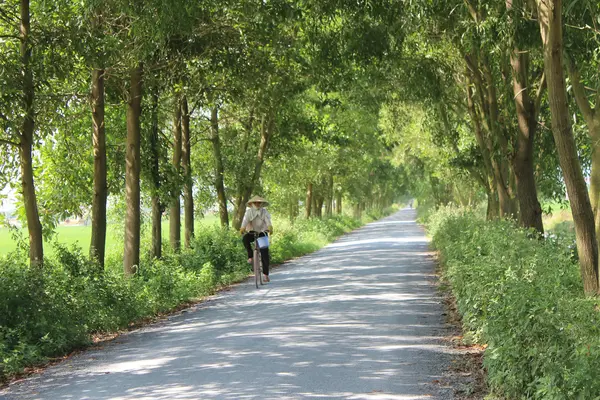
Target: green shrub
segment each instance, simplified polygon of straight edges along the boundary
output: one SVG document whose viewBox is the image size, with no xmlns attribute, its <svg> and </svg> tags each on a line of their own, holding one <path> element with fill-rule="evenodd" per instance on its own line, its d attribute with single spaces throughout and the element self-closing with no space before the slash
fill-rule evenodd
<svg viewBox="0 0 600 400">
<path fill-rule="evenodd" d="M 474 340 L 488 344 L 484 360 L 490 385 L 496 391 L 511 398 L 544 399 L 591 399 L 600 397 L 600 383 L 593 379 L 594 372 L 600 368 L 600 329 L 598 323 L 598 300 L 585 298 L 577 264 L 573 260 L 570 241 L 552 235 L 548 240 L 540 240 L 530 232 L 516 227 L 509 221 L 486 222 L 471 210 L 444 208 L 430 216 L 428 229 L 433 238 L 434 246 L 440 251 L 444 278 L 448 280 L 456 297 L 459 311 L 463 317 L 463 326 Z"/>
</svg>

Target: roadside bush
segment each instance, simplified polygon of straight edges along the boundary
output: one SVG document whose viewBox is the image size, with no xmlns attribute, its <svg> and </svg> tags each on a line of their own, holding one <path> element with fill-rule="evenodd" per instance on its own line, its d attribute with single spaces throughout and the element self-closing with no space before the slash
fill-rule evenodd
<svg viewBox="0 0 600 400">
<path fill-rule="evenodd" d="M 572 257 L 569 241 L 554 237 L 549 240 L 540 240 L 530 232 L 516 227 L 509 221 L 486 222 L 471 210 L 444 208 L 430 216 L 428 226 L 434 245 L 440 252 L 444 278 L 450 283 L 463 319 L 464 328 L 476 342 L 487 344 L 484 361 L 488 371 L 488 380 L 493 390 L 510 398 L 545 399 L 591 399 L 600 397 L 600 382 L 592 378 L 600 366 L 600 331 L 598 321 L 598 300 L 585 298 L 578 267 Z"/>
</svg>

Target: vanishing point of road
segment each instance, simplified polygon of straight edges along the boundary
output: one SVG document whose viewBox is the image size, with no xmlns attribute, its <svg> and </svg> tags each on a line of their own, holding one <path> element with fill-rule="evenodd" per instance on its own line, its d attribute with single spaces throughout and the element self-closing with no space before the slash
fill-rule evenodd
<svg viewBox="0 0 600 400">
<path fill-rule="evenodd" d="M 223 399 L 452 399 L 452 391 L 438 383 L 450 364 L 452 351 L 442 338 L 450 333 L 444 321 L 442 300 L 435 286 L 435 264 L 424 232 L 416 223 L 414 210 L 405 209 L 344 236 L 332 244 L 310 255 L 287 262 L 273 271 L 271 284 L 256 290 L 253 281 L 248 280 L 191 308 L 157 323 L 121 336 L 99 348 L 86 351 L 25 380 L 14 384 L 0 394 L 2 400 L 33 399 L 63 400 L 100 399 L 134 400 Z"/>
</svg>

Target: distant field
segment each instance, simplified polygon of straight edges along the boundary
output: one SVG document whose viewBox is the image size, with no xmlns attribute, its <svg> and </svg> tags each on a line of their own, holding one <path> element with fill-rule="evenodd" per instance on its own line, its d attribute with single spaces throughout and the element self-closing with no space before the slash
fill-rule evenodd
<svg viewBox="0 0 600 400">
<path fill-rule="evenodd" d="M 59 226 L 56 230 L 56 240 L 60 243 L 68 245 L 77 243 L 82 249 L 85 255 L 89 250 L 91 235 L 91 226 Z M 122 227 L 109 226 L 107 236 L 107 253 L 114 251 L 122 250 Z M 10 230 L 6 228 L 0 228 L 0 255 L 6 254 L 16 249 L 17 244 L 12 238 Z M 201 229 L 204 226 L 218 224 L 218 216 L 211 215 L 199 220 L 195 221 L 195 230 Z M 168 238 L 169 230 L 168 221 L 163 221 L 162 228 L 163 234 L 163 238 Z M 45 243 L 45 250 L 46 254 L 52 254 L 52 247 L 49 243 Z M 28 236 L 27 230 L 21 230 L 24 237 L 26 240 Z M 183 229 L 182 231 L 182 240 L 183 238 Z"/>
<path fill-rule="evenodd" d="M 547 231 L 562 232 L 564 233 L 573 231 L 573 221 L 571 211 L 568 204 L 552 203 L 547 203 L 541 207 L 546 211 L 550 211 L 550 214 L 544 214 L 543 219 L 544 229 Z"/>
</svg>

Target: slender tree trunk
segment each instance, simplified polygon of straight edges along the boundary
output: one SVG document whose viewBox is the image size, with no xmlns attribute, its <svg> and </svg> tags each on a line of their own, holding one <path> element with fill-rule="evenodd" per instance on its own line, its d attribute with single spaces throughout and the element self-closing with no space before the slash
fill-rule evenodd
<svg viewBox="0 0 600 400">
<path fill-rule="evenodd" d="M 482 111 L 479 130 L 484 139 L 484 143 L 487 148 L 486 152 L 489 156 L 490 164 L 490 173 L 493 177 L 495 187 L 498 197 L 500 217 L 512 217 L 511 210 L 512 200 L 507 188 L 508 180 L 507 173 L 508 169 L 506 156 L 507 146 L 506 139 L 499 125 L 497 95 L 493 77 L 486 57 L 471 55 L 465 57 L 470 74 L 473 78 L 475 87 Z M 496 146 L 502 149 L 502 154 L 497 156 L 494 150 Z M 488 133 L 486 138 L 481 130 L 482 123 Z M 468 93 L 468 103 L 473 101 L 471 93 Z M 468 107 L 475 109 L 474 103 Z M 468 79 L 468 85 L 470 86 L 470 79 Z M 475 113 L 476 121 L 478 115 Z M 483 70 L 483 77 L 480 75 Z"/>
<path fill-rule="evenodd" d="M 234 219 L 234 228 L 239 231 L 245 210 L 245 205 L 250 197 L 255 186 L 259 180 L 270 138 L 273 132 L 275 125 L 275 121 L 273 115 L 268 115 L 263 118 L 263 122 L 261 128 L 261 139 L 252 177 L 249 184 L 245 188 L 242 198 L 242 207 L 238 208 L 237 213 Z"/>
<path fill-rule="evenodd" d="M 313 192 L 313 183 L 311 182 L 312 183 L 308 183 L 307 187 L 305 205 L 305 215 L 307 219 L 311 217 L 312 215 Z"/>
<path fill-rule="evenodd" d="M 191 145 L 190 118 L 187 98 L 184 96 L 182 100 L 182 166 L 184 178 L 184 232 L 185 248 L 191 248 L 191 242 L 194 236 L 194 216 L 193 193 L 193 185 L 191 165 Z"/>
<path fill-rule="evenodd" d="M 499 213 L 499 205 L 496 193 L 496 177 L 495 177 L 491 154 L 489 152 L 489 146 L 486 141 L 483 134 L 480 117 L 475 106 L 473 98 L 473 93 L 471 87 L 472 82 L 468 75 L 469 71 L 467 69 L 467 106 L 473 126 L 475 136 L 484 164 L 484 168 L 486 175 L 486 184 L 485 188 L 488 196 L 488 206 L 486 216 L 488 220 L 497 218 Z"/>
<path fill-rule="evenodd" d="M 328 186 L 326 200 L 326 215 L 327 217 L 331 217 L 333 213 L 333 209 L 334 187 L 334 179 L 332 174 L 328 176 Z"/>
<path fill-rule="evenodd" d="M 516 152 L 513 161 L 518 196 L 521 225 L 528 228 L 534 228 L 543 235 L 542 211 L 537 194 L 534 172 L 534 142 L 537 125 L 537 114 L 534 103 L 528 93 L 528 54 L 515 49 L 511 57 L 511 61 L 513 80 L 513 90 L 519 129 Z"/>
<path fill-rule="evenodd" d="M 508 192 L 502 171 L 502 167 L 496 158 L 492 156 L 492 162 L 494 174 L 494 181 L 496 185 L 496 191 L 498 195 L 499 207 L 499 214 L 501 218 L 512 217 L 511 210 L 511 206 L 512 200 Z"/>
<path fill-rule="evenodd" d="M 159 167 L 160 161 L 159 121 L 158 108 L 159 96 L 156 88 L 152 94 L 151 119 L 151 133 L 150 137 L 151 157 L 151 164 L 152 190 L 151 198 L 152 206 L 152 256 L 157 259 L 162 258 L 162 215 L 163 207 L 160 201 L 160 171 Z"/>
<path fill-rule="evenodd" d="M 495 186 L 491 182 L 487 190 L 488 200 L 488 206 L 486 216 L 487 220 L 493 220 L 499 218 L 499 202 Z"/>
<path fill-rule="evenodd" d="M 570 122 L 563 66 L 562 0 L 537 0 L 539 22 L 542 40 L 544 44 L 544 62 L 552 120 L 552 129 L 561 167 L 569 196 L 575 227 L 579 260 L 585 293 L 592 295 L 598 293 L 598 250 L 592 209 L 581 167 L 578 159 L 577 150 Z"/>
<path fill-rule="evenodd" d="M 32 52 L 30 36 L 30 13 L 29 0 L 21 0 L 20 5 L 21 22 L 20 31 L 20 39 L 21 71 L 23 79 L 23 95 L 22 100 L 25 115 L 23 119 L 20 138 L 19 148 L 21 179 L 21 186 L 26 215 L 30 247 L 29 253 L 31 266 L 43 266 L 43 245 L 42 228 L 40 222 L 34 183 L 32 152 L 35 126 L 34 117 L 34 101 L 35 91 L 31 66 L 31 58 Z"/>
<path fill-rule="evenodd" d="M 123 265 L 125 275 L 130 276 L 135 273 L 140 259 L 140 172 L 141 168 L 140 141 L 141 132 L 140 125 L 142 94 L 142 65 L 140 64 L 131 72 L 131 78 L 127 111 L 127 127 L 125 184 L 126 206 Z"/>
<path fill-rule="evenodd" d="M 322 194 L 316 197 L 315 198 L 315 216 L 316 216 L 321 219 L 323 215 L 323 209 L 324 197 Z"/>
<path fill-rule="evenodd" d="M 590 197 L 592 209 L 594 214 L 595 222 L 596 239 L 600 241 L 600 170 L 600 149 L 596 148 L 592 152 L 592 161 L 590 181 Z M 597 138 L 598 137 L 600 141 L 600 129 L 597 133 Z"/>
<path fill-rule="evenodd" d="M 227 207 L 227 202 L 224 185 L 224 168 L 222 159 L 219 132 L 218 111 L 218 107 L 214 106 L 211 111 L 211 123 L 210 138 L 213 148 L 213 156 L 215 164 L 215 189 L 217 193 L 221 226 L 224 227 L 229 227 L 229 217 Z M 238 226 L 235 230 L 239 230 Z"/>
<path fill-rule="evenodd" d="M 356 219 L 360 219 L 361 217 L 361 205 L 359 204 L 355 204 L 354 207 L 354 212 L 353 212 L 355 220 Z"/>
<path fill-rule="evenodd" d="M 92 97 L 91 101 L 92 109 L 93 135 L 94 169 L 94 196 L 92 202 L 92 226 L 90 252 L 90 258 L 97 260 L 101 267 L 104 267 L 106 237 L 107 219 L 107 197 L 108 193 L 107 182 L 107 164 L 105 131 L 104 70 L 100 69 L 96 69 L 92 71 Z"/>
<path fill-rule="evenodd" d="M 181 102 L 178 95 L 176 95 L 175 102 L 175 106 L 173 122 L 173 148 L 172 165 L 176 175 L 175 180 L 177 183 L 171 198 L 169 223 L 170 233 L 170 243 L 171 247 L 175 252 L 179 252 L 181 247 L 181 192 L 179 183 L 181 178 L 182 139 L 181 120 Z"/>
</svg>

